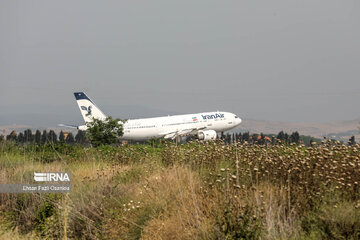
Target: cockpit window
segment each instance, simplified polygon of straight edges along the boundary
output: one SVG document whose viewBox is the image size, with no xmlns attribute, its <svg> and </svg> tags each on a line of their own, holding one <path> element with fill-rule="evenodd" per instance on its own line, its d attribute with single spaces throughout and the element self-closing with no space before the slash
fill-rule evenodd
<svg viewBox="0 0 360 240">
<path fill-rule="evenodd" d="M 235 116 L 235 118 L 240 118 L 237 116 Z"/>
</svg>

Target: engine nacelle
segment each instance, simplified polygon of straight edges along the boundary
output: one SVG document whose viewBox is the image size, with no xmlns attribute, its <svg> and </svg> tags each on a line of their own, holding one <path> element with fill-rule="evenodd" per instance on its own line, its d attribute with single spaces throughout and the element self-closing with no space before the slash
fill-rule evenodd
<svg viewBox="0 0 360 240">
<path fill-rule="evenodd" d="M 89 128 L 85 125 L 80 125 L 82 126 L 78 126 L 77 129 L 83 131 L 85 131 Z"/>
<path fill-rule="evenodd" d="M 200 140 L 208 141 L 211 140 L 215 140 L 217 136 L 217 135 L 216 131 L 212 130 L 204 130 L 206 131 L 200 130 L 197 135 Z"/>
</svg>

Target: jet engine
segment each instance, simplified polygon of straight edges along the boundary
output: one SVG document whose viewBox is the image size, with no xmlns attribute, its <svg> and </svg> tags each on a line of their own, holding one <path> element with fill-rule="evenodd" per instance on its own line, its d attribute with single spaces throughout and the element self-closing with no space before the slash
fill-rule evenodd
<svg viewBox="0 0 360 240">
<path fill-rule="evenodd" d="M 200 130 L 197 135 L 200 140 L 208 141 L 211 140 L 215 140 L 217 136 L 217 135 L 216 131 L 212 130 L 204 130 L 206 131 Z"/>
<path fill-rule="evenodd" d="M 80 125 L 82 126 L 78 126 L 77 129 L 83 131 L 85 131 L 89 128 L 85 125 Z"/>
</svg>

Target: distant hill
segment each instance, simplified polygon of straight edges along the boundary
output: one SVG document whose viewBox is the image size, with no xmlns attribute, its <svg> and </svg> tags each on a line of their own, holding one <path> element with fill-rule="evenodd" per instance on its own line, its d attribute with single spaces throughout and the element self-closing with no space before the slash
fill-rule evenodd
<svg viewBox="0 0 360 240">
<path fill-rule="evenodd" d="M 0 126 L 6 126 L 11 128 L 12 124 L 30 126 L 32 128 L 37 128 L 41 129 L 52 128 L 56 128 L 58 124 L 64 123 L 62 124 L 80 125 L 84 124 L 81 114 L 75 101 L 73 104 L 64 106 L 56 106 L 56 107 L 47 105 L 31 106 L 13 106 L 6 109 L 0 114 Z M 134 105 L 101 105 L 100 108 L 105 114 L 113 117 L 123 119 L 131 119 L 145 117 L 151 117 L 171 115 L 180 114 L 173 111 L 169 111 L 158 109 Z M 12 128 L 16 129 L 18 127 L 15 126 Z"/>
<path fill-rule="evenodd" d="M 74 104 L 70 106 L 59 106 L 55 108 L 46 105 L 42 106 L 27 108 L 21 111 L 11 107 L 12 112 L 2 114 L 0 117 L 0 135 L 9 134 L 10 130 L 22 131 L 27 128 L 36 129 L 52 129 L 59 131 L 62 129 L 69 131 L 70 129 L 59 128 L 57 125 L 61 123 L 67 124 L 82 125 L 83 121 L 77 106 Z M 254 133 L 276 134 L 281 131 L 289 133 L 297 131 L 302 135 L 307 135 L 319 138 L 324 136 L 343 141 L 347 141 L 354 134 L 358 142 L 360 139 L 360 134 L 358 129 L 360 126 L 360 119 L 330 123 L 313 123 L 291 122 L 269 121 L 249 119 L 244 119 L 242 123 L 238 128 L 233 130 L 234 132 L 239 131 L 243 132 L 247 131 Z M 180 114 L 181 113 L 133 105 L 105 105 L 100 107 L 106 114 L 123 119 L 130 119 L 146 117 L 153 117 Z M 44 111 L 48 114 L 43 114 Z"/>
<path fill-rule="evenodd" d="M 31 127 L 26 125 L 12 124 L 14 125 L 4 125 L 0 126 L 0 135 L 4 135 L 4 136 L 8 135 L 11 131 L 16 130 L 14 131 L 20 132 L 25 130 Z"/>
<path fill-rule="evenodd" d="M 348 121 L 344 121 L 331 123 L 311 123 L 289 122 L 269 121 L 265 121 L 249 119 L 244 119 L 242 123 L 239 127 L 242 132 L 247 131 L 256 133 L 275 134 L 283 130 L 285 132 L 289 133 L 297 131 L 302 135 L 308 135 L 319 138 L 326 136 L 330 138 L 343 141 L 347 141 L 354 134 L 358 141 L 360 138 L 359 128 L 360 126 L 360 119 Z"/>
</svg>

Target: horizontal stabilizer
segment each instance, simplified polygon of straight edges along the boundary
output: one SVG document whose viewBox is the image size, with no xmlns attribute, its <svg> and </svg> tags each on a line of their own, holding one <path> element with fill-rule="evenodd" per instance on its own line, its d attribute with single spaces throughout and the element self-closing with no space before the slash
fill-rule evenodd
<svg viewBox="0 0 360 240">
<path fill-rule="evenodd" d="M 78 126 L 74 125 L 60 124 L 58 124 L 58 125 L 59 127 L 63 127 L 72 128 L 76 128 L 77 130 Z"/>
</svg>

